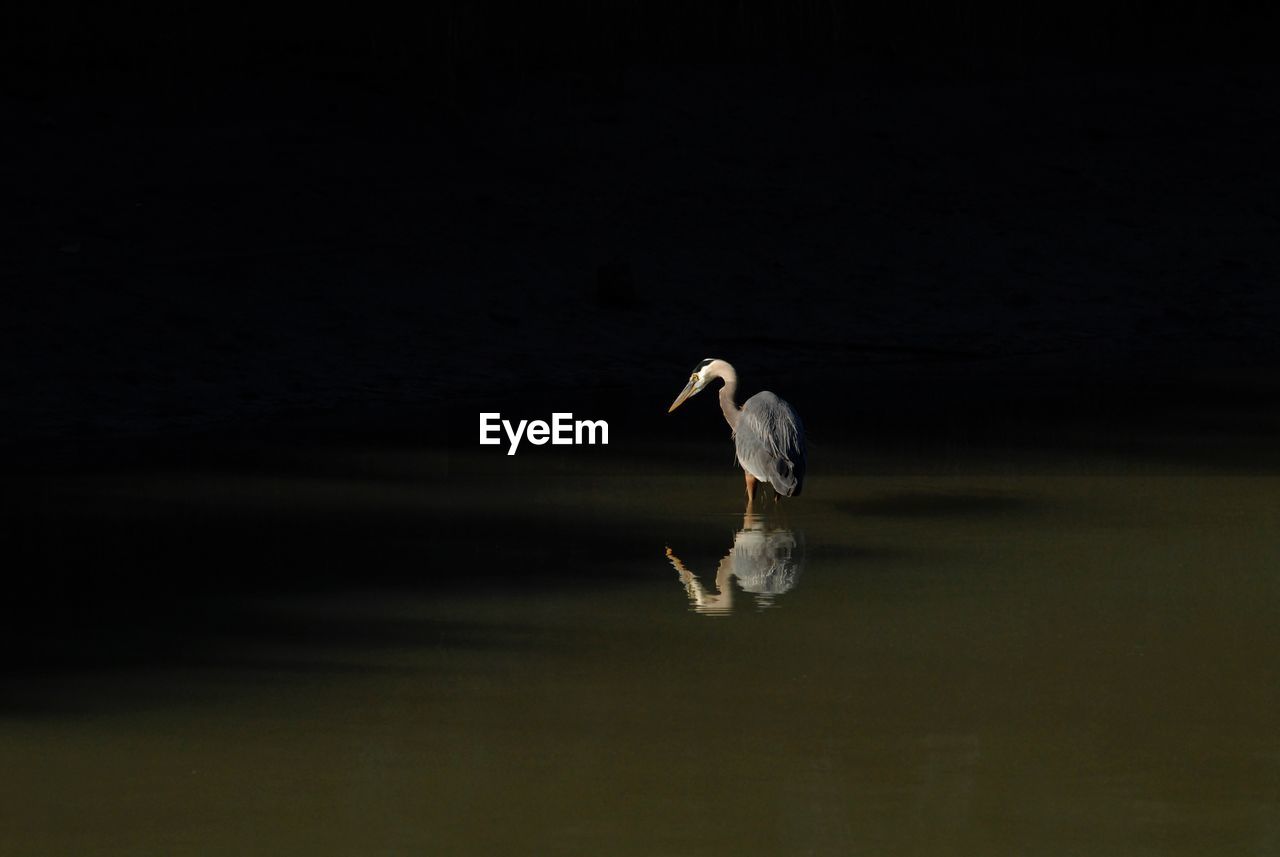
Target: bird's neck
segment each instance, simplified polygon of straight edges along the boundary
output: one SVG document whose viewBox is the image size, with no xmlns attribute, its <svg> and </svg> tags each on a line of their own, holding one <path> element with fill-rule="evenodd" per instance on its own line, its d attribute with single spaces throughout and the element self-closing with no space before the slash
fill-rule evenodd
<svg viewBox="0 0 1280 857">
<path fill-rule="evenodd" d="M 741 416 L 741 411 L 736 402 L 737 376 L 732 366 L 723 362 L 717 369 L 717 374 L 723 381 L 723 385 L 720 389 L 718 395 L 720 406 L 725 417 L 731 428 L 735 430 Z"/>
</svg>

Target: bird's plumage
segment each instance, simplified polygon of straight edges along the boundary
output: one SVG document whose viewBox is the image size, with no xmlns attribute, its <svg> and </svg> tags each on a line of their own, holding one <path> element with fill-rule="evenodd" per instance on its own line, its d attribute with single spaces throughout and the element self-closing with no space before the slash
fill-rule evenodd
<svg viewBox="0 0 1280 857">
<path fill-rule="evenodd" d="M 791 497 L 800 495 L 803 486 L 806 464 L 803 427 L 798 416 L 789 404 L 768 390 L 750 397 L 741 408 L 741 416 L 733 433 L 738 463 L 756 478 L 771 484 L 779 495 Z"/>
<path fill-rule="evenodd" d="M 793 407 L 771 392 L 763 391 L 751 397 L 740 407 L 736 404 L 737 373 L 727 361 L 709 358 L 698 364 L 685 387 L 668 410 L 673 411 L 684 401 L 707 387 L 711 381 L 718 378 L 724 382 L 719 392 L 720 407 L 733 432 L 738 463 L 748 473 L 747 484 L 749 504 L 754 484 L 752 479 L 770 483 L 779 495 L 789 497 L 798 496 L 803 488 L 806 466 L 805 435 L 803 426 Z"/>
</svg>

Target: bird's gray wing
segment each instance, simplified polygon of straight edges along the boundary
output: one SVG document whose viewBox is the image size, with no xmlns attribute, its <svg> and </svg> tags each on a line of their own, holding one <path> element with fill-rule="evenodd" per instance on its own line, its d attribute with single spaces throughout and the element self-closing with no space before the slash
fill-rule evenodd
<svg viewBox="0 0 1280 857">
<path fill-rule="evenodd" d="M 782 496 L 798 496 L 802 488 L 806 464 L 804 428 L 798 416 L 790 405 L 773 394 L 766 391 L 754 395 L 744 403 L 734 435 L 738 462 L 757 479 L 770 482 Z"/>
</svg>

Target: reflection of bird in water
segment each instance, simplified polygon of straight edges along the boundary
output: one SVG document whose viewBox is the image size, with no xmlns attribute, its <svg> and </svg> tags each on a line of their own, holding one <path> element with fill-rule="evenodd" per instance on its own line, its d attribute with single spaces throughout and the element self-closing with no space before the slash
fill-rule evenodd
<svg viewBox="0 0 1280 857">
<path fill-rule="evenodd" d="M 720 562 L 717 570 L 714 593 L 708 592 L 699 580 L 668 547 L 665 553 L 685 587 L 694 610 L 701 613 L 724 614 L 733 610 L 733 579 L 743 591 L 756 595 L 756 604 L 762 608 L 772 605 L 774 597 L 790 591 L 795 585 L 803 564 L 803 548 L 795 533 L 788 529 L 773 529 L 766 527 L 762 518 L 749 512 L 744 515 L 742 529 L 735 534 L 734 543 L 729 552 Z"/>
<path fill-rule="evenodd" d="M 720 406 L 733 432 L 738 462 L 744 469 L 749 508 L 753 499 L 757 481 L 770 483 L 778 495 L 790 497 L 800 495 L 803 486 L 806 464 L 804 429 L 797 415 L 790 405 L 770 392 L 764 391 L 752 396 L 740 408 L 734 400 L 737 384 L 736 370 L 727 361 L 707 358 L 696 367 L 684 389 L 669 408 L 669 413 L 718 377 L 724 382 L 719 392 Z"/>
</svg>

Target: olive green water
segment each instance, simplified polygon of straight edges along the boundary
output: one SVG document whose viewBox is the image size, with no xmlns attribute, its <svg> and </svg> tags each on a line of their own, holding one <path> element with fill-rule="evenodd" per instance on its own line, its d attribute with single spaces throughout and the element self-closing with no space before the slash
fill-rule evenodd
<svg viewBox="0 0 1280 857">
<path fill-rule="evenodd" d="M 367 563 L 351 562 L 348 585 L 258 593 L 239 605 L 255 630 L 199 640 L 199 653 L 10 679 L 0 724 L 0 854 L 1051 855 L 1280 854 L 1280 478 L 1199 473 L 1106 475 L 1078 468 L 1007 473 L 816 474 L 804 498 L 743 518 L 733 471 L 555 468 L 519 482 L 495 458 L 462 477 L 457 463 L 405 458 L 399 481 L 184 474 L 67 479 L 44 491 L 42 503 L 164 527 L 208 513 L 254 522 L 239 571 L 322 562 L 323 535 L 311 554 L 258 550 L 279 520 L 397 520 L 395 533 L 370 529 L 368 563 L 398 563 L 397 585 L 383 584 Z"/>
</svg>

